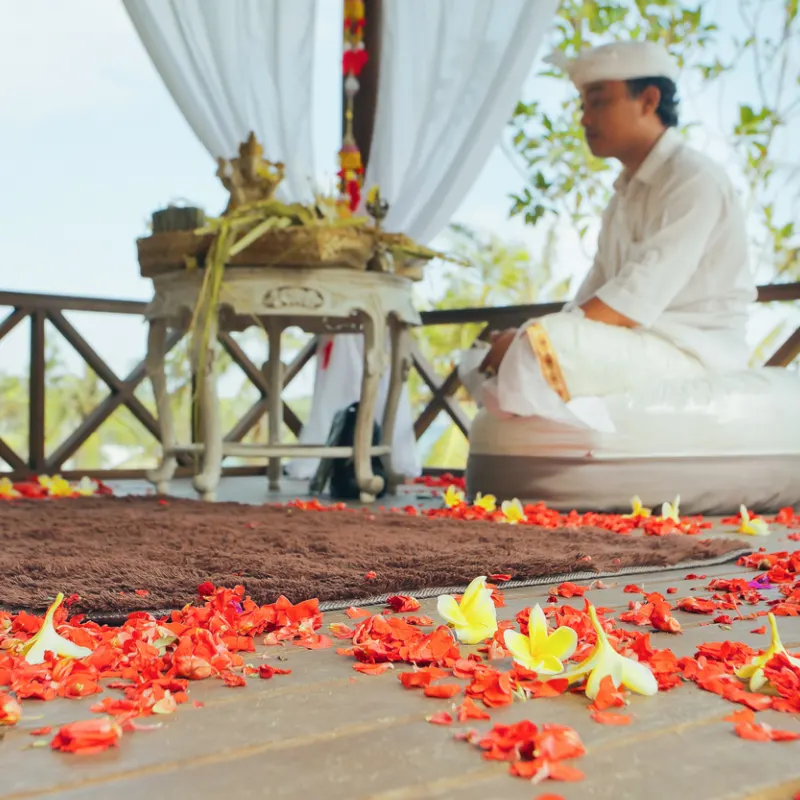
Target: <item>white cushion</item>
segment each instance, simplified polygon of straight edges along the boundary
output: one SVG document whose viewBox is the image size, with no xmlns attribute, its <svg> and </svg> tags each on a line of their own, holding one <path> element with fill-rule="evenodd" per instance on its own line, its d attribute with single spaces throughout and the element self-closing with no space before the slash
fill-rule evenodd
<svg viewBox="0 0 800 800">
<path fill-rule="evenodd" d="M 625 511 L 634 493 L 653 506 L 681 494 L 684 513 L 734 513 L 742 502 L 754 510 L 772 510 L 800 502 L 800 374 L 781 369 L 760 369 L 742 373 L 654 383 L 623 394 L 590 399 L 612 424 L 604 431 L 571 426 L 536 417 L 500 419 L 482 409 L 471 424 L 467 490 L 547 502 L 554 507 L 604 511 Z"/>
</svg>

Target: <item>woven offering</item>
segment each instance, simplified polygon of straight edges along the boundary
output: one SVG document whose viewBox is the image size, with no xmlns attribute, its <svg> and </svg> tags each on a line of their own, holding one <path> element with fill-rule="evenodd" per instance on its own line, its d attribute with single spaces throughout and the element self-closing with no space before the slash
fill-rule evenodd
<svg viewBox="0 0 800 800">
<path fill-rule="evenodd" d="M 228 266 L 268 267 L 343 267 L 364 270 L 376 246 L 375 234 L 368 229 L 351 226 L 343 227 L 323 225 L 297 226 L 267 232 L 228 260 Z M 151 278 L 161 274 L 202 265 L 213 241 L 213 235 L 197 235 L 192 231 L 167 231 L 137 240 L 141 276 Z"/>
</svg>

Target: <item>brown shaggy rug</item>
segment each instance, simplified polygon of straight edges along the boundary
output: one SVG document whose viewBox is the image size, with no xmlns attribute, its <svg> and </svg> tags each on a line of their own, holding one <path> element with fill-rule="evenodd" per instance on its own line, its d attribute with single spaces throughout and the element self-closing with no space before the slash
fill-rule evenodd
<svg viewBox="0 0 800 800">
<path fill-rule="evenodd" d="M 4 502 L 0 525 L 0 607 L 42 611 L 58 591 L 81 596 L 72 608 L 98 618 L 138 610 L 166 611 L 197 600 L 197 585 L 207 580 L 221 586 L 244 585 L 257 602 L 272 602 L 282 593 L 294 602 L 316 597 L 323 601 L 361 600 L 391 593 L 413 593 L 427 588 L 465 586 L 474 576 L 508 573 L 516 580 L 566 576 L 578 572 L 616 572 L 644 566 L 667 567 L 708 560 L 727 561 L 743 550 L 741 541 L 676 535 L 661 537 L 626 536 L 589 528 L 557 529 L 452 520 L 436 520 L 388 512 L 316 512 L 285 508 L 144 497 Z"/>
</svg>

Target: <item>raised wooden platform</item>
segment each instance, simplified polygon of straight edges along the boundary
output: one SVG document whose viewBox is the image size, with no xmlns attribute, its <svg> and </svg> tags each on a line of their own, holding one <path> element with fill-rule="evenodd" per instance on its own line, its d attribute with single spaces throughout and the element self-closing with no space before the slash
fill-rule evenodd
<svg viewBox="0 0 800 800">
<path fill-rule="evenodd" d="M 756 743 L 740 739 L 722 718 L 738 708 L 689 684 L 651 698 L 634 697 L 629 710 L 635 721 L 628 727 L 601 726 L 590 719 L 585 698 L 573 695 L 530 701 L 492 712 L 493 724 L 526 719 L 567 724 L 577 728 L 589 752 L 577 764 L 588 776 L 583 783 L 533 785 L 508 775 L 504 764 L 483 761 L 475 748 L 452 740 L 451 730 L 426 723 L 426 715 L 449 708 L 448 701 L 432 700 L 402 688 L 393 669 L 378 677 L 354 673 L 351 661 L 330 650 L 308 651 L 288 646 L 280 651 L 280 666 L 293 672 L 267 681 L 251 680 L 245 689 L 230 689 L 213 680 L 192 684 L 191 697 L 204 703 L 204 708 L 183 707 L 158 730 L 126 736 L 120 749 L 85 759 L 32 748 L 26 729 L 87 718 L 94 698 L 25 705 L 39 717 L 7 732 L 0 744 L 0 799 L 51 798 L 58 800 L 158 800 L 238 798 L 322 798 L 326 800 L 440 798 L 459 800 L 529 800 L 552 792 L 568 800 L 641 800 L 645 798 L 691 800 L 789 800 L 800 787 L 800 742 Z M 767 638 L 750 632 L 762 622 L 736 622 L 729 631 L 709 622 L 711 618 L 677 612 L 683 635 L 653 634 L 655 647 L 670 647 L 679 656 L 692 655 L 698 643 L 731 639 L 763 648 Z M 686 581 L 683 570 L 636 577 L 637 584 L 665 594 L 667 587 L 678 586 L 677 596 L 710 594 L 702 589 L 709 581 Z M 256 503 L 270 498 L 264 478 L 224 480 L 221 498 Z M 547 587 L 508 590 L 501 618 L 512 619 L 520 609 L 546 599 Z M 624 611 L 632 597 L 621 590 L 629 580 L 621 578 L 615 588 L 588 591 L 587 597 L 598 605 Z M 781 617 L 780 626 L 786 646 L 800 647 L 800 618 Z M 781 728 L 800 731 L 799 719 L 769 712 L 759 718 Z M 763 543 L 769 551 L 799 547 L 777 531 Z M 754 574 L 730 565 L 706 569 L 707 577 Z M 324 622 L 350 622 L 342 613 L 327 613 Z M 435 601 L 424 601 L 421 612 L 435 617 Z M 257 657 L 277 658 L 276 649 L 260 648 Z M 116 487 L 137 491 L 141 486 Z"/>
</svg>

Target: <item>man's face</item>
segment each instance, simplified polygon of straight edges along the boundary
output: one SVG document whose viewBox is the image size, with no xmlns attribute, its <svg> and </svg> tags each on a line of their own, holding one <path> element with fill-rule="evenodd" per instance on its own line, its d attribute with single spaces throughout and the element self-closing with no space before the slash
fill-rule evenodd
<svg viewBox="0 0 800 800">
<path fill-rule="evenodd" d="M 589 148 L 594 155 L 601 158 L 617 157 L 628 149 L 630 143 L 636 136 L 638 126 L 641 122 L 645 111 L 641 96 L 635 98 L 630 96 L 626 83 L 622 81 L 603 81 L 587 85 L 582 89 L 581 96 L 583 113 L 581 121 Z"/>
</svg>

